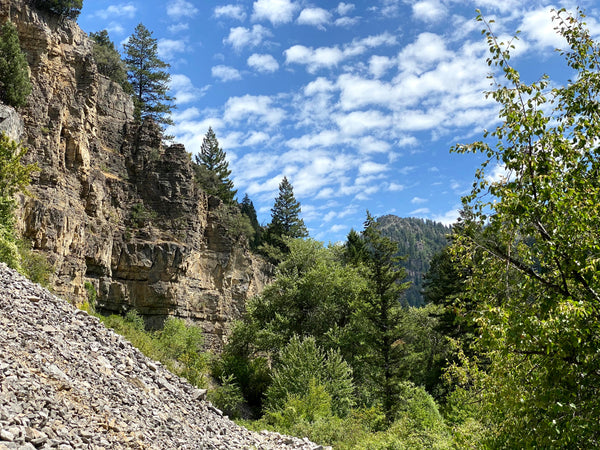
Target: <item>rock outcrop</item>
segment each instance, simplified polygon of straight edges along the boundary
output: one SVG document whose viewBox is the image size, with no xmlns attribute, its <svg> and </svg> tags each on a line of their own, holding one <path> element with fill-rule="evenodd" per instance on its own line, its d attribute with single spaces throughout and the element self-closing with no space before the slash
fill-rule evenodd
<svg viewBox="0 0 600 450">
<path fill-rule="evenodd" d="M 32 180 L 32 197 L 22 198 L 19 225 L 23 235 L 31 241 L 34 249 L 47 255 L 56 270 L 51 286 L 55 293 L 75 303 L 86 300 L 85 283 L 91 283 L 97 292 L 99 309 L 108 312 L 119 312 L 136 308 L 151 326 L 159 326 L 168 315 L 187 318 L 201 324 L 210 347 L 222 346 L 231 322 L 241 315 L 246 299 L 261 291 L 266 281 L 263 263 L 252 255 L 245 246 L 230 237 L 217 218 L 218 200 L 208 196 L 194 184 L 190 156 L 181 145 L 162 146 L 160 135 L 152 124 L 134 125 L 132 100 L 117 84 L 98 73 L 92 54 L 92 42 L 76 23 L 32 9 L 25 0 L 0 0 L 0 19 L 10 18 L 17 27 L 22 47 L 27 54 L 33 87 L 27 106 L 18 110 L 23 119 L 23 142 L 29 149 L 28 160 L 37 162 L 41 170 Z"/>
<path fill-rule="evenodd" d="M 95 318 L 67 303 L 0 264 L 0 450 L 69 449 L 77 448 L 98 449 L 275 449 L 286 448 L 310 450 L 323 449 L 307 440 L 283 436 L 276 433 L 253 433 L 233 423 L 212 405 L 204 400 L 205 392 L 174 376 L 157 363 L 147 358 L 120 336 L 107 329 Z"/>
</svg>

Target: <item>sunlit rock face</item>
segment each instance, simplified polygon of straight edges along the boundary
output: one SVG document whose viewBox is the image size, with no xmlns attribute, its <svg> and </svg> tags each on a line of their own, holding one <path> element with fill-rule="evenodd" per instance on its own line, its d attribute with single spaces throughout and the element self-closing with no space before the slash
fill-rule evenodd
<svg viewBox="0 0 600 450">
<path fill-rule="evenodd" d="M 194 182 L 190 155 L 182 145 L 163 146 L 158 128 L 150 122 L 137 127 L 133 121 L 133 102 L 119 85 L 98 73 L 92 54 L 93 43 L 75 22 L 34 10 L 21 0 L 0 0 L 0 19 L 10 18 L 17 27 L 21 43 L 29 63 L 33 90 L 27 106 L 16 111 L 0 105 L 0 129 L 21 140 L 28 149 L 27 162 L 38 162 L 41 171 L 34 175 L 30 197 L 21 197 L 18 225 L 24 236 L 31 240 L 34 249 L 47 255 L 56 270 L 51 284 L 54 292 L 74 302 L 87 300 L 86 282 L 93 285 L 98 294 L 98 307 L 105 312 L 123 312 L 134 308 L 143 315 L 148 325 L 157 327 L 170 315 L 187 318 L 203 326 L 208 347 L 221 348 L 233 321 L 239 318 L 247 299 L 260 292 L 267 281 L 264 263 L 252 255 L 244 243 L 230 239 L 214 213 L 219 201 L 200 190 Z"/>
</svg>

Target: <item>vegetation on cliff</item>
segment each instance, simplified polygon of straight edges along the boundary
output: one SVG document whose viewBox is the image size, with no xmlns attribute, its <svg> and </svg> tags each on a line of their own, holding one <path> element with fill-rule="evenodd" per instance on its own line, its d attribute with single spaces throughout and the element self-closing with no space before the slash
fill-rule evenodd
<svg viewBox="0 0 600 450">
<path fill-rule="evenodd" d="M 16 27 L 9 19 L 0 29 L 0 99 L 5 103 L 15 107 L 24 106 L 30 93 L 32 88 L 29 78 L 29 68 L 24 53 L 21 48 Z"/>
</svg>

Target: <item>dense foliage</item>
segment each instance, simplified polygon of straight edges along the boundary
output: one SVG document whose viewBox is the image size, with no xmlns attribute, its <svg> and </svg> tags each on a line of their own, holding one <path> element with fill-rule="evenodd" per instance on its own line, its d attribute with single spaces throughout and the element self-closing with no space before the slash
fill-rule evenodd
<svg viewBox="0 0 600 450">
<path fill-rule="evenodd" d="M 32 89 L 31 83 L 29 79 L 29 69 L 25 55 L 21 49 L 17 30 L 14 24 L 8 19 L 0 29 L 0 99 L 5 103 L 11 106 L 24 106 Z"/>
<path fill-rule="evenodd" d="M 83 4 L 83 0 L 33 0 L 32 2 L 34 6 L 40 9 L 45 10 L 66 18 L 73 19 L 77 18 L 81 11 Z"/>
<path fill-rule="evenodd" d="M 149 119 L 159 124 L 169 125 L 173 123 L 170 116 L 173 98 L 168 95 L 170 79 L 170 74 L 165 70 L 171 66 L 159 58 L 157 40 L 152 37 L 152 33 L 141 22 L 135 29 L 133 34 L 124 46 L 125 52 L 124 60 L 128 71 L 128 78 L 133 89 L 135 110 L 136 117 L 138 121 Z"/>
<path fill-rule="evenodd" d="M 478 173 L 472 194 L 464 199 L 467 223 L 456 236 L 453 250 L 456 261 L 473 261 L 463 295 L 469 300 L 471 316 L 477 324 L 479 337 L 474 345 L 481 357 L 463 361 L 461 369 L 472 377 L 462 398 L 477 399 L 477 413 L 486 425 L 486 444 L 496 448 L 593 448 L 599 445 L 600 427 L 597 417 L 599 412 L 600 362 L 598 351 L 600 344 L 600 216 L 597 211 L 600 200 L 600 116 L 598 107 L 600 99 L 600 45 L 593 40 L 583 22 L 583 14 L 572 16 L 562 9 L 555 14 L 556 27 L 569 46 L 560 52 L 574 77 L 564 86 L 552 84 L 547 76 L 526 85 L 510 61 L 511 45 L 500 42 L 488 27 L 486 34 L 491 53 L 489 64 L 500 68 L 505 78 L 494 79 L 495 88 L 490 94 L 500 105 L 501 125 L 485 135 L 494 145 L 483 142 L 457 146 L 456 151 L 482 153 L 488 158 Z M 491 180 L 485 176 L 485 168 L 494 162 L 505 168 L 506 176 L 499 180 Z"/>
<path fill-rule="evenodd" d="M 108 77 L 113 81 L 121 85 L 127 92 L 131 92 L 132 88 L 127 79 L 127 72 L 123 61 L 113 42 L 110 39 L 107 30 L 103 30 L 96 33 L 90 33 L 90 38 L 94 41 L 93 54 L 99 73 Z"/>
</svg>

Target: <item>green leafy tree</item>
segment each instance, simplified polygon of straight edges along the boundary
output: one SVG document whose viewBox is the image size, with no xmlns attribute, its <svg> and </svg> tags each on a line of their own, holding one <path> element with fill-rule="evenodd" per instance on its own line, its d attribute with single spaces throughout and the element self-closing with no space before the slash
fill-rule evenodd
<svg viewBox="0 0 600 450">
<path fill-rule="evenodd" d="M 490 361 L 485 371 L 474 372 L 470 396 L 479 400 L 489 433 L 489 446 L 496 448 L 588 448 L 598 446 L 599 426 L 600 362 L 597 351 L 600 346 L 600 216 L 597 211 L 600 200 L 600 115 L 597 110 L 600 94 L 600 45 L 592 39 L 581 12 L 574 16 L 561 9 L 554 16 L 557 30 L 569 45 L 560 52 L 574 76 L 565 86 L 551 85 L 548 76 L 526 85 L 510 61 L 511 43 L 500 43 L 486 22 L 485 31 L 491 54 L 488 62 L 502 71 L 504 79 L 495 79 L 495 88 L 489 95 L 499 103 L 502 123 L 494 130 L 483 135 L 495 144 L 482 141 L 456 147 L 455 151 L 483 153 L 488 159 L 478 171 L 473 192 L 462 200 L 473 212 L 474 226 L 458 234 L 454 248 L 462 256 L 476 261 L 465 286 L 465 293 L 475 305 L 480 337 L 475 345 Z M 494 163 L 502 165 L 508 175 L 493 182 L 486 177 L 485 168 Z"/>
<path fill-rule="evenodd" d="M 218 197 L 224 202 L 229 204 L 233 203 L 237 192 L 234 188 L 234 184 L 229 178 L 231 174 L 226 158 L 226 154 L 220 146 L 212 127 L 209 127 L 201 146 L 200 153 L 195 155 L 195 162 L 199 166 L 196 172 L 198 181 L 202 187 L 207 193 Z"/>
<path fill-rule="evenodd" d="M 128 71 L 128 78 L 134 93 L 135 112 L 138 120 L 150 119 L 159 124 L 169 125 L 173 123 L 170 117 L 172 106 L 173 97 L 168 95 L 170 79 L 170 74 L 165 70 L 171 66 L 161 60 L 158 55 L 157 41 L 152 34 L 141 22 L 135 29 L 133 34 L 124 46 L 126 55 L 124 60 Z"/>
<path fill-rule="evenodd" d="M 17 30 L 14 24 L 9 20 L 4 24 L 0 30 L 0 99 L 9 105 L 17 107 L 25 105 L 32 88 L 29 78 L 28 67 L 25 55 L 21 49 Z"/>
<path fill-rule="evenodd" d="M 132 91 L 131 85 L 127 82 L 127 72 L 123 61 L 113 42 L 110 39 L 107 30 L 103 30 L 96 33 L 90 33 L 90 37 L 94 42 L 93 53 L 99 72 L 122 86 L 128 92 Z"/>
<path fill-rule="evenodd" d="M 67 18 L 74 19 L 78 17 L 81 11 L 83 4 L 83 0 L 33 0 L 33 5 L 38 8 L 44 10 L 49 11 L 53 13 Z"/>
</svg>

